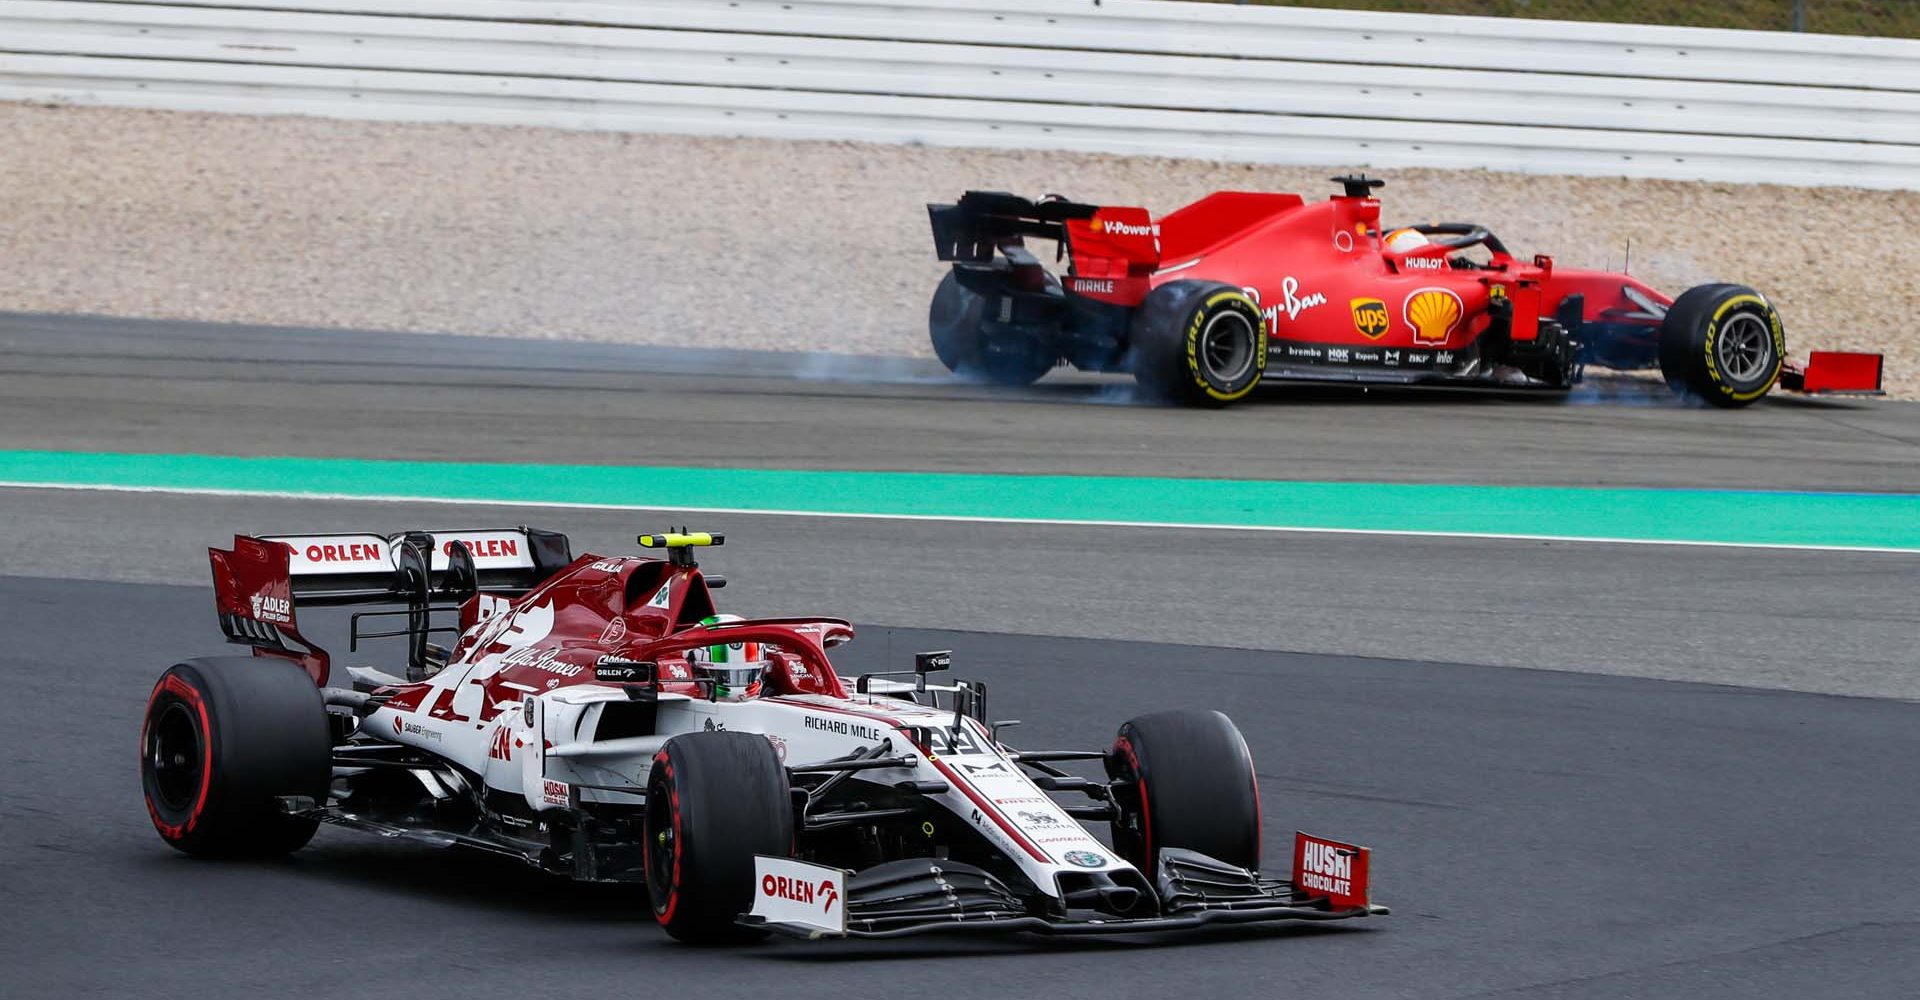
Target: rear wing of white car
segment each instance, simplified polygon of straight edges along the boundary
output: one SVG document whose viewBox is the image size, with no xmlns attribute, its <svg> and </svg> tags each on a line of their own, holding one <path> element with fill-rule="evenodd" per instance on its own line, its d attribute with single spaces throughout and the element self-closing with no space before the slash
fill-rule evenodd
<svg viewBox="0 0 1920 1000">
<path fill-rule="evenodd" d="M 432 598 L 461 602 L 477 591 L 523 593 L 572 561 L 570 542 L 565 534 L 535 528 L 519 527 L 504 529 L 410 531 L 385 536 L 359 533 L 260 536 L 259 541 L 280 543 L 288 549 L 288 572 L 294 598 L 306 604 L 375 604 L 404 601 L 424 584 Z M 411 565 L 410 552 L 419 552 L 418 565 Z"/>
<path fill-rule="evenodd" d="M 326 677 L 326 653 L 300 635 L 295 606 L 398 605 L 401 610 L 371 614 L 400 614 L 409 617 L 402 634 L 412 639 L 414 661 L 424 657 L 428 613 L 437 608 L 454 609 L 482 592 L 511 597 L 526 593 L 573 561 L 569 539 L 562 533 L 527 527 L 505 529 L 412 531 L 393 534 L 351 533 L 300 535 L 236 536 L 232 549 L 209 548 L 220 624 L 229 641 L 252 646 L 256 652 L 295 658 L 320 682 Z"/>
</svg>

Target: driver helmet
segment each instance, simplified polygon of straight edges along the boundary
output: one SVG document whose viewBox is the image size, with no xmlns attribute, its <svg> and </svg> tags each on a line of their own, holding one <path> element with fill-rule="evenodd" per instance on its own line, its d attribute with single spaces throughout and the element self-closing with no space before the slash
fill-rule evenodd
<svg viewBox="0 0 1920 1000">
<path fill-rule="evenodd" d="M 1386 250 L 1393 253 L 1402 254 L 1431 245 L 1431 241 L 1423 234 L 1412 228 L 1403 228 L 1392 231 L 1385 237 L 1384 244 Z"/>
<path fill-rule="evenodd" d="M 711 678 L 715 684 L 715 696 L 718 700 L 743 701 L 759 695 L 768 661 L 764 647 L 759 642 L 736 642 L 697 648 L 691 651 L 691 659 L 697 677 Z M 739 615 L 721 614 L 701 619 L 702 626 L 742 620 Z"/>
</svg>

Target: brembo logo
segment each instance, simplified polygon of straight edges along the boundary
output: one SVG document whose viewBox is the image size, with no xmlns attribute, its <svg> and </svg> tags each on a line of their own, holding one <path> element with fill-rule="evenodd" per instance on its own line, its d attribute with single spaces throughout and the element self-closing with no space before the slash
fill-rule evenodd
<svg viewBox="0 0 1920 1000">
<path fill-rule="evenodd" d="M 811 904 L 817 899 L 822 900 L 822 911 L 830 909 L 839 895 L 833 880 L 827 879 L 819 882 L 769 874 L 762 877 L 761 890 L 764 896 Z"/>
</svg>

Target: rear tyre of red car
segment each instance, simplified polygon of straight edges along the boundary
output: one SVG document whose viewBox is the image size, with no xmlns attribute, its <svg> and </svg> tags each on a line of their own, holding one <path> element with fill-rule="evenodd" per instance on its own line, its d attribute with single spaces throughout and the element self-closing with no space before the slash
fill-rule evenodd
<svg viewBox="0 0 1920 1000">
<path fill-rule="evenodd" d="M 1154 289 L 1138 307 L 1130 324 L 1128 366 L 1145 394 L 1157 400 L 1201 406 L 1223 406 L 1245 397 L 1258 385 L 1266 364 L 1268 335 L 1260 309 L 1245 291 L 1223 283 L 1202 281 L 1173 281 Z"/>
<path fill-rule="evenodd" d="M 1034 382 L 1056 367 L 1058 358 L 1040 345 L 1010 340 L 1006 342 L 990 341 L 984 325 L 986 298 L 960 284 L 956 274 L 950 270 L 937 287 L 929 312 L 930 338 L 936 355 L 950 371 L 963 376 L 1009 386 L 1025 386 Z"/>
<path fill-rule="evenodd" d="M 1162 848 L 1183 848 L 1252 870 L 1259 868 L 1261 849 L 1261 818 L 1254 768 L 1244 738 L 1228 717 L 1218 711 L 1174 710 L 1142 715 L 1123 724 L 1105 762 L 1119 815 L 1111 826 L 1114 850 L 1152 879 L 1156 874 L 1154 860 Z"/>
<path fill-rule="evenodd" d="M 1784 327 L 1775 308 L 1752 288 L 1730 284 L 1696 286 L 1681 295 L 1669 309 L 1662 325 L 1659 348 L 1660 368 L 1670 388 L 1683 397 L 1726 409 L 1747 406 L 1766 395 L 1779 380 L 1785 357 Z"/>
<path fill-rule="evenodd" d="M 161 677 L 150 696 L 141 733 L 141 775 L 149 815 L 164 841 L 185 853 L 201 857 L 278 856 L 300 849 L 313 837 L 317 821 L 285 814 L 281 796 L 304 796 L 321 805 L 326 799 L 332 768 L 332 738 L 321 694 L 307 673 L 294 663 L 273 657 L 224 657 L 189 660 L 171 667 Z"/>
<path fill-rule="evenodd" d="M 673 737 L 655 756 L 648 784 L 645 829 L 646 882 L 656 920 L 676 940 L 695 945 L 721 945 L 757 940 L 765 933 L 741 927 L 735 921 L 754 904 L 755 855 L 789 856 L 793 839 L 793 811 L 787 775 L 771 743 L 762 735 L 715 730 Z"/>
</svg>

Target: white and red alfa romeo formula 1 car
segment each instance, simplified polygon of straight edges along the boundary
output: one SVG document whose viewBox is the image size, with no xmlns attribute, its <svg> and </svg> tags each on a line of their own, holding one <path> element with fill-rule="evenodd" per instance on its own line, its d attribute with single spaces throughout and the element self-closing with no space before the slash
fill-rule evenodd
<svg viewBox="0 0 1920 1000">
<path fill-rule="evenodd" d="M 165 671 L 151 694 L 141 735 L 144 794 L 154 824 L 168 844 L 194 855 L 275 855 L 303 847 L 321 822 L 506 854 L 572 879 L 644 883 L 657 919 L 673 937 L 701 944 L 745 940 L 776 932 L 806 937 L 889 937 L 936 931 L 1114 933 L 1299 919 L 1326 920 L 1386 913 L 1369 899 L 1367 849 L 1297 834 L 1287 879 L 1262 875 L 1262 821 L 1252 762 L 1239 730 L 1217 711 L 1160 711 L 1125 722 L 1109 750 L 1016 752 L 988 719 L 984 684 L 929 682 L 950 657 L 923 652 L 910 670 L 841 680 L 826 651 L 854 636 L 847 621 L 718 616 L 711 593 L 725 581 L 702 572 L 692 554 L 721 536 L 681 533 L 640 536 L 668 558 L 577 556 L 564 535 L 524 527 L 509 530 L 236 538 L 232 550 L 211 550 L 220 626 L 231 641 L 251 646 L 254 656 L 186 660 Z M 320 605 L 392 605 L 351 617 L 352 644 L 377 635 L 405 640 L 409 656 L 392 670 L 336 665 L 302 633 L 299 612 Z M 1058 763 L 1101 761 L 1103 780 L 1070 775 Z M 1108 824 L 1111 846 L 1091 835 L 1087 822 Z M 436 632 L 458 635 L 449 649 L 428 641 Z"/>
</svg>

